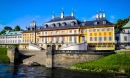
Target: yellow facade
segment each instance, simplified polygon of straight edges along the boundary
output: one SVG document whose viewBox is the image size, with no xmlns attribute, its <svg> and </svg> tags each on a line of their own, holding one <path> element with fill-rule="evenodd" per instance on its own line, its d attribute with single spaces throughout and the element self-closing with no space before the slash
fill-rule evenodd
<svg viewBox="0 0 130 78">
<path fill-rule="evenodd" d="M 99 50 L 115 50 L 115 46 L 114 41 L 115 43 L 114 34 L 114 26 L 95 26 L 87 27 L 89 26 L 86 26 L 77 28 L 69 29 L 63 29 L 57 30 L 51 29 L 53 30 L 47 30 L 37 31 L 36 34 L 36 44 L 45 44 L 40 46 L 47 50 L 47 46 L 49 45 L 53 46 L 51 45 L 57 45 L 61 47 L 63 46 L 63 44 L 69 43 L 73 45 L 73 43 L 77 44 L 85 42 L 87 42 L 89 46 L 88 45 L 88 49 Z M 35 41 L 35 37 L 34 32 L 27 32 L 25 33 L 26 32 L 22 33 L 23 45 L 24 48 L 28 48 L 28 44 L 30 43 L 34 43 Z M 64 40 L 62 39 L 64 36 Z M 46 41 L 43 40 L 46 39 Z M 56 48 L 59 49 L 59 47 Z M 102 40 L 99 40 L 100 39 Z"/>
<path fill-rule="evenodd" d="M 114 26 L 95 26 L 87 27 L 88 26 L 84 27 L 81 29 L 81 33 L 84 29 L 83 36 L 85 36 L 85 40 L 89 45 L 88 49 L 89 48 L 95 50 L 115 50 L 115 37 L 114 30 Z"/>
</svg>

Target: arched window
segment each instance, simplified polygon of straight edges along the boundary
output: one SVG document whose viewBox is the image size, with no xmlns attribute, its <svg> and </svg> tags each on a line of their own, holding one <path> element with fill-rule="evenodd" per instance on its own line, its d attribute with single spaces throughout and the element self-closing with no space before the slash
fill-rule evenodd
<svg viewBox="0 0 130 78">
<path fill-rule="evenodd" d="M 75 22 L 73 20 L 71 23 L 71 26 L 74 26 L 75 24 Z"/>
<path fill-rule="evenodd" d="M 51 26 L 54 27 L 55 27 L 55 26 L 54 22 Z"/>
<path fill-rule="evenodd" d="M 60 25 L 60 23 L 57 23 L 56 26 L 59 27 Z"/>
<path fill-rule="evenodd" d="M 47 28 L 49 26 L 46 24 L 45 23 L 44 28 Z"/>
<path fill-rule="evenodd" d="M 67 24 L 64 22 L 63 21 L 62 26 L 65 26 Z"/>
</svg>

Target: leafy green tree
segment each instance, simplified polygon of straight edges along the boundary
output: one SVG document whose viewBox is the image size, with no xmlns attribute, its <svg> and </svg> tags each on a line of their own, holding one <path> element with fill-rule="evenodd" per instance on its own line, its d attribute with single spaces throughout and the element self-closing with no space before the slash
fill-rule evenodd
<svg viewBox="0 0 130 78">
<path fill-rule="evenodd" d="M 7 31 L 3 30 L 0 32 L 0 35 L 6 32 Z"/>
<path fill-rule="evenodd" d="M 115 24 L 115 33 L 119 33 L 122 29 L 122 28 L 126 23 L 127 25 L 127 23 L 129 20 L 129 18 L 124 18 L 126 19 L 121 20 L 123 19 L 118 19 L 116 23 Z"/>
<path fill-rule="evenodd" d="M 16 31 L 20 31 L 21 30 L 19 26 L 17 25 L 14 30 Z"/>
<path fill-rule="evenodd" d="M 12 28 L 8 26 L 6 26 L 5 25 L 4 30 L 12 30 Z"/>
</svg>

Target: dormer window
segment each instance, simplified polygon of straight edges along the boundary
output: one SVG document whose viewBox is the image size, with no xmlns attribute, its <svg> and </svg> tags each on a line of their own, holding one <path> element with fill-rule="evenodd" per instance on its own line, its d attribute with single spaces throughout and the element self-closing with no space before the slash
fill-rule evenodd
<svg viewBox="0 0 130 78">
<path fill-rule="evenodd" d="M 57 25 L 58 28 L 60 25 L 60 23 L 55 24 Z"/>
<path fill-rule="evenodd" d="M 37 29 L 42 29 L 40 27 Z"/>
<path fill-rule="evenodd" d="M 82 26 L 85 26 L 85 23 L 82 23 Z"/>
<path fill-rule="evenodd" d="M 65 26 L 67 24 L 64 22 L 63 21 L 62 26 Z"/>
<path fill-rule="evenodd" d="M 49 26 L 46 24 L 45 23 L 44 28 L 47 28 Z"/>
<path fill-rule="evenodd" d="M 75 22 L 73 20 L 71 23 L 71 26 L 74 26 L 75 24 Z"/>
<path fill-rule="evenodd" d="M 97 25 L 97 21 L 96 22 L 95 20 L 94 25 Z"/>
<path fill-rule="evenodd" d="M 106 24 L 106 21 L 103 21 L 103 24 Z"/>
<path fill-rule="evenodd" d="M 30 30 L 30 28 L 27 29 Z"/>
<path fill-rule="evenodd" d="M 34 27 L 32 27 L 32 30 L 34 30 Z"/>
<path fill-rule="evenodd" d="M 54 27 L 55 27 L 55 26 L 54 22 L 51 26 Z"/>
</svg>

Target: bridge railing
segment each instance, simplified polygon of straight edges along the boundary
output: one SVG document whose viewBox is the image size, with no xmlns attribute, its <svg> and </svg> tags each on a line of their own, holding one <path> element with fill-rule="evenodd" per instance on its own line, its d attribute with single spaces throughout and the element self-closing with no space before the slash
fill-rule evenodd
<svg viewBox="0 0 130 78">
<path fill-rule="evenodd" d="M 110 50 L 108 51 L 107 51 L 103 50 L 105 51 L 92 50 L 55 50 L 54 49 L 53 54 L 103 54 L 101 53 L 106 54 L 111 54 L 115 52 Z"/>
</svg>

